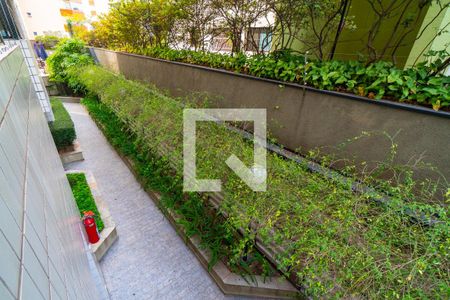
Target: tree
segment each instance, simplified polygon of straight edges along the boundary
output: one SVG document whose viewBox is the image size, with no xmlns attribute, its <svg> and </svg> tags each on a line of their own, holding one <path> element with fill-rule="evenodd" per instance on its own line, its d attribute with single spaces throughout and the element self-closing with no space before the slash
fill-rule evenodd
<svg viewBox="0 0 450 300">
<path fill-rule="evenodd" d="M 306 46 L 306 50 L 314 53 L 322 61 L 328 57 L 328 53 L 331 49 L 333 41 L 333 37 L 336 31 L 341 31 L 344 27 L 338 28 L 341 25 L 351 29 L 353 25 L 349 19 L 345 22 L 341 21 L 341 16 L 345 13 L 346 1 L 340 0 L 307 0 L 305 1 L 301 1 L 297 10 L 305 18 L 302 25 L 303 28 L 308 28 L 308 30 L 299 34 L 297 39 Z"/>
<path fill-rule="evenodd" d="M 271 11 L 273 11 L 276 17 L 276 22 L 273 29 L 277 38 L 273 49 L 278 50 L 291 49 L 294 43 L 298 42 L 302 52 L 311 52 L 318 58 L 322 60 L 333 57 L 332 54 L 337 45 L 340 33 L 344 28 L 353 29 L 354 25 L 351 18 L 347 17 L 349 6 L 350 8 L 350 0 L 265 0 Z"/>
<path fill-rule="evenodd" d="M 305 17 L 302 10 L 300 9 L 299 0 L 267 0 L 268 8 L 275 14 L 274 23 L 271 29 L 273 35 L 277 37 L 272 48 L 275 50 L 281 50 L 290 49 L 294 39 L 301 29 L 302 29 L 303 21 Z"/>
<path fill-rule="evenodd" d="M 212 6 L 212 0 L 179 0 L 176 4 L 180 12 L 174 23 L 174 27 L 172 31 L 174 38 L 175 45 L 181 44 L 183 46 L 187 46 L 196 50 L 205 50 L 206 44 L 213 36 L 215 32 L 214 29 L 214 21 L 217 17 L 216 12 Z"/>
<path fill-rule="evenodd" d="M 336 30 L 336 34 L 332 47 L 330 51 L 329 59 L 332 60 L 334 56 L 337 45 L 339 38 L 340 35 L 344 28 L 345 23 L 347 14 L 350 6 L 351 0 L 342 0 L 340 8 L 341 8 L 340 13 L 340 20 Z"/>
<path fill-rule="evenodd" d="M 100 17 L 100 22 L 93 24 L 94 32 L 90 39 L 94 42 L 100 45 L 115 48 L 147 48 L 151 46 L 164 46 L 168 44 L 170 40 L 169 34 L 173 26 L 178 10 L 174 8 L 173 2 L 161 0 L 121 0 L 112 4 L 109 13 Z"/>
<path fill-rule="evenodd" d="M 149 12 L 152 17 L 149 24 L 150 26 L 150 31 L 154 37 L 154 44 L 158 46 L 165 46 L 169 45 L 172 41 L 171 37 L 172 37 L 171 33 L 174 28 L 175 21 L 181 15 L 182 11 L 182 7 L 178 6 L 176 1 L 160 0 L 147 0 L 149 8 Z"/>
<path fill-rule="evenodd" d="M 232 43 L 232 53 L 238 53 L 242 51 L 243 42 L 242 39 L 243 33 L 247 31 L 251 26 L 254 23 L 262 16 L 268 13 L 268 7 L 266 1 L 256 0 L 211 0 L 212 6 L 217 13 L 218 18 L 216 24 L 216 28 L 220 28 L 224 34 L 228 36 Z"/>
</svg>

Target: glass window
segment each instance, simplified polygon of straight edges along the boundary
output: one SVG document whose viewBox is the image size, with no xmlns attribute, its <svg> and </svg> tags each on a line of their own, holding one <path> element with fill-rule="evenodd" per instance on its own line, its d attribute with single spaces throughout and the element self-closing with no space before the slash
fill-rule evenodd
<svg viewBox="0 0 450 300">
<path fill-rule="evenodd" d="M 215 37 L 214 36 L 212 48 L 215 51 L 231 51 L 232 49 L 232 45 L 231 41 L 225 34 L 221 33 L 221 34 Z"/>
<path fill-rule="evenodd" d="M 270 51 L 271 47 L 272 39 L 272 33 L 268 32 L 268 28 L 250 28 L 247 33 L 246 36 L 246 45 L 245 49 L 248 51 L 258 52 L 266 52 Z"/>
<path fill-rule="evenodd" d="M 0 35 L 4 38 L 15 39 L 19 39 L 20 35 L 15 23 L 9 7 L 6 1 L 7 0 L 0 0 Z"/>
</svg>

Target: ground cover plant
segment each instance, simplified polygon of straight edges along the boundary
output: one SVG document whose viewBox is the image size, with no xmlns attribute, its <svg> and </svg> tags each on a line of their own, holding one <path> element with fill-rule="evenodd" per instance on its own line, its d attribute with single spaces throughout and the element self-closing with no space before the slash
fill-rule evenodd
<svg viewBox="0 0 450 300">
<path fill-rule="evenodd" d="M 314 298 L 438 298 L 445 299 L 450 296 L 449 279 L 449 256 L 450 240 L 448 236 L 449 223 L 447 202 L 435 200 L 433 182 L 416 182 L 408 168 L 388 169 L 387 164 L 380 167 L 386 171 L 398 171 L 391 182 L 372 178 L 359 179 L 383 189 L 390 196 L 389 201 L 380 203 L 372 193 L 354 194 L 350 183 L 331 180 L 318 173 L 310 172 L 306 164 L 300 164 L 273 153 L 268 154 L 268 190 L 264 192 L 253 192 L 223 163 L 223 158 L 235 153 L 247 164 L 253 160 L 253 146 L 240 135 L 219 124 L 201 121 L 197 126 L 197 146 L 198 178 L 222 179 L 223 199 L 218 211 L 227 213 L 228 218 L 220 222 L 231 241 L 227 249 L 231 259 L 240 261 L 259 238 L 267 245 L 275 245 L 282 250 L 277 253 L 278 269 L 295 276 L 299 284 L 305 286 L 307 293 Z M 91 65 L 70 70 L 68 73 L 72 80 L 100 99 L 101 103 L 91 101 L 85 102 L 93 116 L 100 115 L 105 121 L 117 119 L 121 125 L 109 125 L 104 131 L 113 145 L 118 145 L 125 154 L 130 153 L 140 162 L 140 173 L 148 179 L 152 188 L 169 191 L 180 184 L 183 170 L 182 159 L 182 117 L 184 107 L 197 107 L 198 104 L 168 97 L 151 87 L 125 79 L 96 66 Z M 178 186 L 176 193 L 171 192 L 167 206 L 172 205 L 182 214 L 186 210 L 185 216 L 196 214 L 205 195 L 182 194 Z M 411 219 L 411 210 L 427 218 L 435 218 L 439 221 L 430 226 Z M 213 240 L 218 233 L 199 230 L 212 223 L 195 224 L 195 231 Z M 235 242 L 232 232 L 239 228 L 244 229 L 243 236 Z M 189 226 L 198 218 L 186 217 L 185 225 Z M 163 174 L 164 181 L 153 174 Z M 194 202 L 189 198 L 198 196 Z"/>
<path fill-rule="evenodd" d="M 343 61 L 335 60 L 329 61 L 311 60 L 307 61 L 303 56 L 293 54 L 287 51 L 274 53 L 266 55 L 259 55 L 247 56 L 243 54 L 237 54 L 233 56 L 225 54 L 185 50 L 178 50 L 167 48 L 153 47 L 149 48 L 124 48 L 123 50 L 156 58 L 199 65 L 251 75 L 263 78 L 273 79 L 293 83 L 304 84 L 318 89 L 350 93 L 376 100 L 381 99 L 391 100 L 430 107 L 436 110 L 442 109 L 450 110 L 450 77 L 438 74 L 432 75 L 433 66 L 428 66 L 424 63 L 420 63 L 415 68 L 401 69 L 395 67 L 393 63 L 384 61 L 375 62 L 368 65 L 358 61 Z"/>
<path fill-rule="evenodd" d="M 48 57 L 47 61 L 48 71 L 50 76 L 50 80 L 59 83 L 67 83 L 70 88 L 76 93 L 83 92 L 82 87 L 78 86 L 76 82 L 71 81 L 66 72 L 71 66 L 81 66 L 93 63 L 93 60 L 85 46 L 81 40 L 73 39 L 63 39 L 57 44 L 53 53 Z"/>
<path fill-rule="evenodd" d="M 143 142 L 115 115 L 113 111 L 93 97 L 88 97 L 81 101 L 87 108 L 91 116 L 99 126 L 108 140 L 121 155 L 125 156 L 133 162 L 133 167 L 143 183 L 145 188 L 148 188 L 161 194 L 160 208 L 165 212 L 170 209 L 176 213 L 179 223 L 188 237 L 195 236 L 199 237 L 201 246 L 210 250 L 211 255 L 210 268 L 220 259 L 233 271 L 239 273 L 249 280 L 253 280 L 252 275 L 270 276 L 274 274 L 274 270 L 264 258 L 254 249 L 253 245 L 247 246 L 247 259 L 241 259 L 238 253 L 232 253 L 239 243 L 236 231 L 230 224 L 197 194 L 183 195 L 181 179 L 161 157 L 152 151 L 147 151 Z"/>
<path fill-rule="evenodd" d="M 71 146 L 76 138 L 76 134 L 73 122 L 69 114 L 64 107 L 60 99 L 54 98 L 53 97 L 50 101 L 54 116 L 55 120 L 49 123 L 49 127 L 56 146 L 58 150 Z"/>
<path fill-rule="evenodd" d="M 85 212 L 92 211 L 94 214 L 95 221 L 99 232 L 103 231 L 104 225 L 89 186 L 86 180 L 86 177 L 84 173 L 68 173 L 67 176 L 70 185 L 81 217 L 83 217 Z"/>
</svg>

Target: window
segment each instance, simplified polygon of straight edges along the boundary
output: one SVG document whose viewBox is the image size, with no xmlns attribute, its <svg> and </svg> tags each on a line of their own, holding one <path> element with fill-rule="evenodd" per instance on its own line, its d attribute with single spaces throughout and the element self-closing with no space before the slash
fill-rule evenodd
<svg viewBox="0 0 450 300">
<path fill-rule="evenodd" d="M 60 9 L 60 15 L 64 17 L 68 17 L 73 15 L 73 11 L 70 9 Z"/>
<path fill-rule="evenodd" d="M 11 12 L 6 0 L 0 0 L 0 34 L 2 38 L 8 38 L 19 39 L 20 35 L 12 16 Z"/>
<path fill-rule="evenodd" d="M 214 38 L 212 44 L 212 49 L 215 51 L 231 51 L 232 49 L 232 45 L 231 40 L 223 33 L 215 37 Z"/>
<path fill-rule="evenodd" d="M 256 51 L 262 52 L 266 52 L 270 51 L 271 47 L 272 39 L 272 35 L 267 28 L 250 28 L 247 33 L 246 36 L 246 50 L 249 51 L 258 52 Z"/>
</svg>

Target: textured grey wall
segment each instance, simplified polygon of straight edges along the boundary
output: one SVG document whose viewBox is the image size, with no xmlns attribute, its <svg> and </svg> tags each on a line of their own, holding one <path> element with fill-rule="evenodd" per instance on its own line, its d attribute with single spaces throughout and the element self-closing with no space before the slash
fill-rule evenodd
<svg viewBox="0 0 450 300">
<path fill-rule="evenodd" d="M 324 151 L 334 153 L 340 158 L 354 158 L 358 161 L 379 161 L 385 159 L 389 151 L 390 143 L 386 138 L 378 136 L 363 139 L 352 143 L 343 150 L 335 147 L 348 139 L 361 135 L 362 131 L 375 132 L 385 132 L 396 137 L 395 142 L 399 145 L 397 163 L 412 162 L 420 157 L 437 167 L 450 182 L 450 156 L 447 152 L 450 148 L 450 113 L 437 114 L 425 108 L 401 107 L 400 103 L 392 106 L 385 102 L 360 99 L 335 93 L 322 93 L 313 89 L 308 89 L 304 92 L 301 87 L 293 85 L 284 85 L 280 86 L 280 82 L 257 79 L 228 72 L 219 72 L 206 68 L 154 59 L 142 56 L 94 48 L 93 51 L 100 64 L 115 72 L 120 72 L 128 78 L 151 83 L 162 89 L 167 89 L 173 96 L 181 96 L 194 91 L 205 92 L 213 96 L 213 105 L 217 107 L 232 108 L 246 107 L 267 109 L 269 133 L 281 144 L 292 150 L 301 148 L 304 152 L 322 146 Z M 419 169 L 418 174 L 425 177 L 439 178 L 436 173 Z"/>
<path fill-rule="evenodd" d="M 40 74 L 40 70 L 38 69 L 36 59 L 34 53 L 33 47 L 29 40 L 21 39 L 23 40 L 5 40 L 6 45 L 9 47 L 18 46 L 21 48 L 31 79 L 42 109 L 43 110 L 48 121 L 53 121 L 54 119 L 53 112 L 52 112 L 48 94 Z"/>
<path fill-rule="evenodd" d="M 96 299 L 96 289 L 91 283 L 91 275 L 83 243 L 79 215 L 67 180 L 32 82 L 21 50 L 17 47 L 0 57 L 0 214 L 0 299 Z"/>
</svg>

